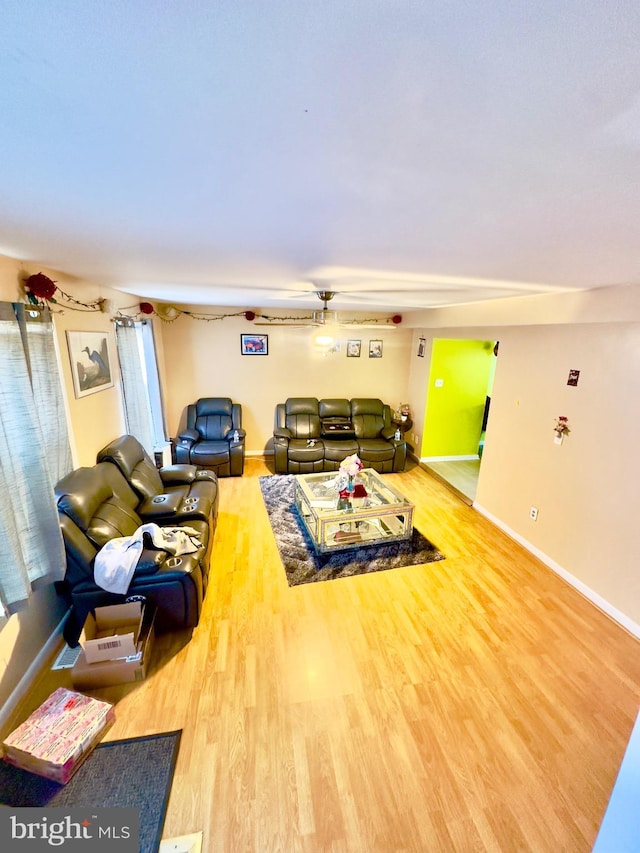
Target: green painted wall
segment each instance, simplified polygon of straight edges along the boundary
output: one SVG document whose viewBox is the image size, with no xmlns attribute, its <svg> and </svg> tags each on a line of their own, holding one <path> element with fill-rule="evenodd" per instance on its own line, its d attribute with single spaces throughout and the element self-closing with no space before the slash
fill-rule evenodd
<svg viewBox="0 0 640 853">
<path fill-rule="evenodd" d="M 446 456 L 474 456 L 478 451 L 485 401 L 495 368 L 494 341 L 436 339 L 433 343 L 421 457 Z"/>
</svg>

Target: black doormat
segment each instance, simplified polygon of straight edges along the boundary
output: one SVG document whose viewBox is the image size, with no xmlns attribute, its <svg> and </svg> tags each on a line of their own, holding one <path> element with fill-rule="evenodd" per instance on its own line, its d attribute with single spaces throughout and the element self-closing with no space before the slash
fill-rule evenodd
<svg viewBox="0 0 640 853">
<path fill-rule="evenodd" d="M 154 853 L 159 848 L 182 730 L 172 732 L 100 743 L 65 786 L 0 761 L 0 805 L 12 807 L 69 807 L 98 808 L 121 807 L 138 809 L 140 817 L 140 853 Z"/>
<path fill-rule="evenodd" d="M 415 527 L 409 540 L 380 545 L 356 547 L 326 555 L 320 555 L 315 552 L 310 538 L 299 517 L 294 500 L 294 490 L 295 477 L 291 475 L 260 476 L 260 486 L 271 525 L 290 587 L 305 583 L 330 580 L 354 575 L 381 571 L 411 565 L 425 564 L 445 559 L 444 555 L 425 537 Z"/>
</svg>

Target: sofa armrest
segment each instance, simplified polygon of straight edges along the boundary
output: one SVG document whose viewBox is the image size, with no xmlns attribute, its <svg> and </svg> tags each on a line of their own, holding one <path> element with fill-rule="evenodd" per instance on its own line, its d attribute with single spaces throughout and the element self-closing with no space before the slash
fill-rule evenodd
<svg viewBox="0 0 640 853">
<path fill-rule="evenodd" d="M 165 562 L 168 556 L 166 552 L 151 548 L 144 547 L 137 563 L 134 574 L 134 578 L 139 576 L 146 575 L 155 574 Z"/>
<path fill-rule="evenodd" d="M 189 441 L 191 442 L 196 441 L 201 437 L 197 430 L 190 428 L 185 428 L 177 437 L 181 440 Z"/>
<path fill-rule="evenodd" d="M 381 437 L 390 442 L 394 437 L 396 430 L 396 426 L 394 425 L 388 427 L 384 427 L 380 433 Z"/>
<path fill-rule="evenodd" d="M 191 484 L 196 479 L 197 471 L 197 466 L 186 463 L 180 463 L 162 467 L 159 471 L 160 476 L 164 485 L 184 485 Z"/>
<path fill-rule="evenodd" d="M 288 428 L 284 427 L 276 427 L 273 432 L 274 438 L 289 440 L 292 438 L 292 433 Z"/>
</svg>

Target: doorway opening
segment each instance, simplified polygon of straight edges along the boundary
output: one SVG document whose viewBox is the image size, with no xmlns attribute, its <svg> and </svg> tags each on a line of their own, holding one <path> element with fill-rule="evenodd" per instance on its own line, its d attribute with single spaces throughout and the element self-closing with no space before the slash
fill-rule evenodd
<svg viewBox="0 0 640 853">
<path fill-rule="evenodd" d="M 471 505 L 475 499 L 484 449 L 498 349 L 497 341 L 480 340 L 436 339 L 433 341 L 420 463 L 428 471 L 448 486 L 466 502 Z"/>
</svg>

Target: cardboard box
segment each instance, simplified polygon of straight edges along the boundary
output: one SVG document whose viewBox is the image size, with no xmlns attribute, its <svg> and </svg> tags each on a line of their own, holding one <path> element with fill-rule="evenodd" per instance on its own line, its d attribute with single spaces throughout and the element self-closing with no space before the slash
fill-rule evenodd
<svg viewBox="0 0 640 853">
<path fill-rule="evenodd" d="M 110 660 L 132 656 L 137 653 L 137 642 L 142 622 L 143 606 L 140 601 L 96 608 L 94 612 L 87 615 L 79 640 L 88 663 Z"/>
<path fill-rule="evenodd" d="M 112 704 L 63 688 L 57 688 L 48 699 L 5 739 L 2 745 L 4 760 L 18 767 L 65 785 L 101 739 L 103 735 L 116 718 Z"/>
<path fill-rule="evenodd" d="M 152 650 L 154 634 L 155 607 L 151 604 L 135 603 L 96 608 L 95 615 L 88 616 L 80 641 L 83 648 L 71 671 L 71 676 L 74 687 L 85 690 L 124 683 L 142 681 L 146 676 Z M 115 655 L 109 659 L 90 660 L 86 649 L 94 647 L 99 655 L 108 654 Z M 93 637 L 97 626 L 106 632 L 104 637 Z M 106 649 L 98 649 L 97 644 L 106 645 Z M 137 614 L 136 621 L 131 618 Z M 122 655 L 123 650 L 130 653 Z M 100 611 L 109 611 L 106 615 Z"/>
</svg>

